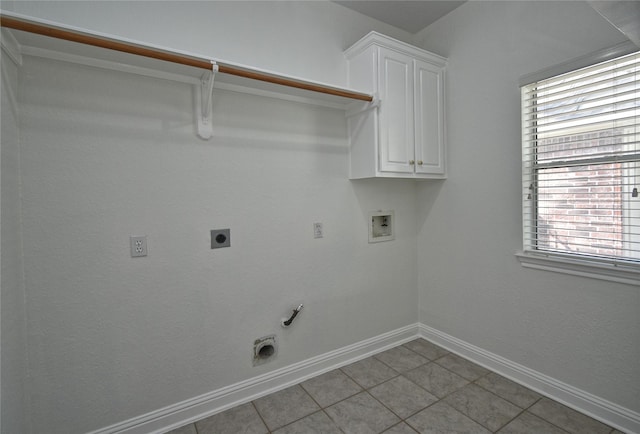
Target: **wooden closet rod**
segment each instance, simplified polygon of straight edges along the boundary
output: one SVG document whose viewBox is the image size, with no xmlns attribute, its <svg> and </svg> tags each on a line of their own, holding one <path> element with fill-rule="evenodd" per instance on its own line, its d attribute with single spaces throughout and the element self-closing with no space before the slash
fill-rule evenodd
<svg viewBox="0 0 640 434">
<path fill-rule="evenodd" d="M 0 15 L 0 26 L 64 40 L 151 58 L 204 69 L 211 70 L 212 65 L 210 60 L 199 59 L 178 54 L 167 52 L 103 38 L 82 33 L 58 28 Z M 247 70 L 216 62 L 219 68 L 219 72 L 232 75 L 310 91 L 365 101 L 373 101 L 372 96 L 366 94 L 333 88 L 311 83 L 298 81 L 282 77 L 275 76 L 256 71 Z"/>
</svg>

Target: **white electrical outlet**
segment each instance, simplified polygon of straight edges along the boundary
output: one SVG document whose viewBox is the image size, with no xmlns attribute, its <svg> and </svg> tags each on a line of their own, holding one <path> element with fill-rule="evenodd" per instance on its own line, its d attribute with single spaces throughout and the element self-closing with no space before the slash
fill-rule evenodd
<svg viewBox="0 0 640 434">
<path fill-rule="evenodd" d="M 318 222 L 313 224 L 314 234 L 314 238 L 323 238 L 323 224 Z"/>
<path fill-rule="evenodd" d="M 147 247 L 147 236 L 130 236 L 130 245 L 131 257 L 142 257 L 147 256 L 148 252 Z"/>
</svg>

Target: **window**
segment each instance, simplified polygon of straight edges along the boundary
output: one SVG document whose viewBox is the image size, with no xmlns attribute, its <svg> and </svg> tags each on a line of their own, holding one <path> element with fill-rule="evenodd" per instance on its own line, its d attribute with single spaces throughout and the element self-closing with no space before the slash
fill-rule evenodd
<svg viewBox="0 0 640 434">
<path fill-rule="evenodd" d="M 555 258 L 581 261 L 593 265 L 640 269 L 640 53 L 635 53 L 522 86 L 523 186 L 523 221 L 524 253 Z"/>
</svg>

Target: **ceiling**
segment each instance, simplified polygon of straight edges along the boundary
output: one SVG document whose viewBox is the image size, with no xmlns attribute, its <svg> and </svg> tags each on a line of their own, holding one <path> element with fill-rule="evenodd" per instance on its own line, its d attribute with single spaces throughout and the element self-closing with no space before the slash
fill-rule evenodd
<svg viewBox="0 0 640 434">
<path fill-rule="evenodd" d="M 640 2 L 634 1 L 619 1 L 589 0 L 589 4 L 599 13 L 640 48 Z"/>
<path fill-rule="evenodd" d="M 352 0 L 342 1 L 334 0 L 334 2 L 370 17 L 394 26 L 413 34 L 421 30 L 458 7 L 466 1 L 448 0 L 415 0 L 411 1 L 399 0 Z"/>
</svg>

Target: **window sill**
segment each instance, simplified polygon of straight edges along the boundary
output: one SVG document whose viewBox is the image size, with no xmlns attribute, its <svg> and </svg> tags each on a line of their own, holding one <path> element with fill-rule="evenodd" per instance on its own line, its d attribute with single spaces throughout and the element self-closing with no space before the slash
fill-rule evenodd
<svg viewBox="0 0 640 434">
<path fill-rule="evenodd" d="M 515 256 L 517 257 L 523 267 L 556 272 L 603 280 L 611 281 L 631 285 L 640 286 L 640 269 L 630 266 L 598 263 L 598 262 L 581 259 L 568 258 L 528 252 L 517 252 Z"/>
</svg>

